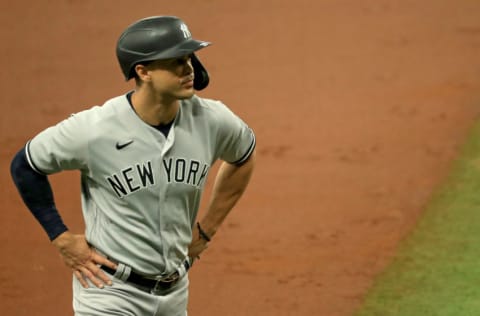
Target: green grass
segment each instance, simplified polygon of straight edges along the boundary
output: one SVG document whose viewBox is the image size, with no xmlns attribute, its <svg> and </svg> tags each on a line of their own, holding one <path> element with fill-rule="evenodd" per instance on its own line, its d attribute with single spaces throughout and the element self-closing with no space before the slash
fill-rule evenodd
<svg viewBox="0 0 480 316">
<path fill-rule="evenodd" d="M 480 315 L 480 123 L 476 124 L 460 156 L 455 163 L 452 173 L 445 184 L 436 193 L 413 232 L 401 245 L 392 263 L 377 279 L 369 292 L 363 305 L 354 316 L 471 316 Z"/>
</svg>

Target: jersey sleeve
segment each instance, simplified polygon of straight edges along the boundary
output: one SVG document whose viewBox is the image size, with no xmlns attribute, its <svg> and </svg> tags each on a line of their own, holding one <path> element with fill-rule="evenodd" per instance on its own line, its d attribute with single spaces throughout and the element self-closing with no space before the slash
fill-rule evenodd
<svg viewBox="0 0 480 316">
<path fill-rule="evenodd" d="M 227 162 L 233 164 L 241 164 L 247 160 L 253 152 L 256 145 L 256 139 L 253 130 L 241 119 L 223 104 L 219 103 L 220 110 L 218 120 L 219 127 L 218 140 L 218 157 Z"/>
<path fill-rule="evenodd" d="M 36 171 L 42 174 L 50 174 L 58 172 L 62 170 L 72 170 L 77 169 L 82 170 L 87 168 L 88 144 L 88 134 L 89 126 L 88 121 L 84 112 L 77 114 L 73 114 L 68 118 L 62 121 L 56 125 L 48 128 L 41 132 L 28 142 L 26 148 L 26 153 L 29 164 Z"/>
</svg>

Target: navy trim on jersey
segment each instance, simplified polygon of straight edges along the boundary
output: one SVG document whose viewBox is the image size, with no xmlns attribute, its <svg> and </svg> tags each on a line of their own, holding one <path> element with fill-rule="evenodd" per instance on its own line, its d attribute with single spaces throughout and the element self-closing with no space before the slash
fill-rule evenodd
<svg viewBox="0 0 480 316">
<path fill-rule="evenodd" d="M 256 146 L 256 140 L 255 136 L 252 131 L 252 135 L 253 137 L 252 142 L 247 151 L 240 159 L 236 161 L 231 163 L 231 164 L 240 165 L 247 161 L 253 152 Z"/>
<path fill-rule="evenodd" d="M 173 124 L 174 120 L 172 120 L 172 121 L 166 124 L 152 125 L 151 126 L 155 128 L 161 132 L 165 137 L 168 137 L 168 134 Z M 127 99 L 133 111 L 136 113 L 136 112 L 133 106 L 131 99 L 134 92 L 133 90 L 126 94 Z"/>
<path fill-rule="evenodd" d="M 30 150 L 30 145 L 31 141 L 32 140 L 28 141 L 25 147 L 25 153 L 26 159 L 31 168 L 36 172 L 42 175 L 47 175 L 43 172 L 36 166 L 31 157 Z"/>
<path fill-rule="evenodd" d="M 168 137 L 168 134 L 173 124 L 174 120 L 173 119 L 170 123 L 166 124 L 161 124 L 153 127 L 160 131 L 165 137 Z"/>
</svg>

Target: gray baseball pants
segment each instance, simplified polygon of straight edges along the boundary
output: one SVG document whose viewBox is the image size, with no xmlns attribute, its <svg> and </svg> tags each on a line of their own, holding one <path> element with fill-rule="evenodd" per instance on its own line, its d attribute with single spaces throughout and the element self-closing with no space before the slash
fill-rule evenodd
<svg viewBox="0 0 480 316">
<path fill-rule="evenodd" d="M 77 279 L 73 276 L 73 305 L 75 316 L 97 316 L 101 315 L 110 316 L 187 316 L 188 290 L 189 285 L 188 274 L 186 274 L 174 285 L 169 289 L 162 292 L 150 293 L 143 290 L 114 276 L 110 275 L 113 283 L 112 286 L 106 286 L 102 289 L 98 288 L 91 283 L 88 289 L 83 288 Z"/>
</svg>

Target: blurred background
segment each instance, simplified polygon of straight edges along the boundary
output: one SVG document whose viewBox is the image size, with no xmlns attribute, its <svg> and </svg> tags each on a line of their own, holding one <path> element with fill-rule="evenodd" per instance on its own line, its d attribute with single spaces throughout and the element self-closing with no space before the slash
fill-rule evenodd
<svg viewBox="0 0 480 316">
<path fill-rule="evenodd" d="M 480 2 L 472 0 L 375 0 L 219 1 L 124 1 L 60 0 L 25 3 L 1 1 L 0 53 L 2 66 L 0 103 L 3 109 L 0 119 L 1 208 L 0 310 L 7 315 L 71 315 L 71 273 L 65 267 L 43 231 L 23 205 L 10 179 L 9 164 L 14 154 L 36 133 L 76 112 L 104 102 L 133 88 L 133 82 L 124 82 L 115 54 L 116 41 L 121 32 L 137 19 L 153 15 L 177 15 L 186 22 L 195 38 L 211 41 L 214 45 L 198 53 L 211 76 L 210 87 L 198 94 L 203 97 L 222 100 L 254 129 L 257 136 L 258 165 L 251 184 L 242 200 L 229 216 L 207 251 L 191 272 L 189 315 L 314 315 L 347 316 L 359 305 L 374 277 L 387 265 L 399 241 L 411 230 L 435 187 L 447 175 L 451 162 L 480 111 Z M 82 232 L 78 173 L 68 172 L 51 177 L 59 210 L 72 231 Z M 211 172 L 204 200 L 208 199 L 213 176 Z"/>
</svg>

